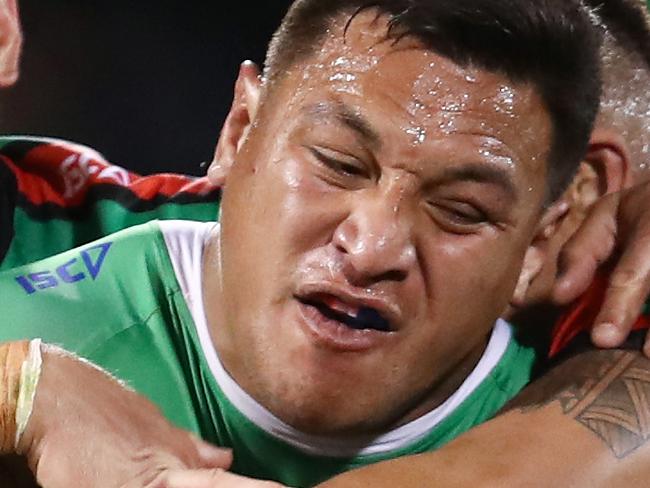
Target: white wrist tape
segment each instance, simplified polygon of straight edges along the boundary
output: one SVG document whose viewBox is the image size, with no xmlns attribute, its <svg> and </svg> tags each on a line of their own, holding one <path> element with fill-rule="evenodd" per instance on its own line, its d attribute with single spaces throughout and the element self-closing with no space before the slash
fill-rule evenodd
<svg viewBox="0 0 650 488">
<path fill-rule="evenodd" d="M 34 339 L 30 341 L 28 354 L 22 365 L 21 369 L 18 398 L 15 416 L 16 428 L 15 447 L 17 447 L 30 419 L 32 413 L 37 386 L 40 378 L 42 367 L 41 339 Z"/>
</svg>

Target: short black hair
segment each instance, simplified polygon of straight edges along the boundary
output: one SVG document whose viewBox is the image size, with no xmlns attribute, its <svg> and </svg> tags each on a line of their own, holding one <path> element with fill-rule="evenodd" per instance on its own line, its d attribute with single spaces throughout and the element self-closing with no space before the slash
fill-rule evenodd
<svg viewBox="0 0 650 488">
<path fill-rule="evenodd" d="M 586 149 L 597 111 L 600 94 L 600 78 L 598 56 L 600 33 L 592 27 L 587 10 L 576 0 L 295 0 L 271 42 L 266 62 L 266 76 L 271 81 L 277 79 L 293 65 L 314 53 L 324 41 L 328 29 L 346 13 L 351 19 L 362 10 L 373 8 L 389 16 L 388 37 L 412 36 L 432 50 L 463 66 L 473 66 L 502 74 L 514 82 L 530 83 L 536 88 L 547 108 L 553 125 L 552 140 L 548 155 L 548 174 L 547 203 L 556 200 L 569 184 Z"/>
<path fill-rule="evenodd" d="M 603 25 L 609 34 L 613 36 L 619 46 L 627 52 L 636 52 L 645 63 L 650 70 L 650 28 L 648 22 L 648 13 L 646 9 L 646 2 L 642 0 L 582 0 L 593 11 L 597 18 L 597 22 Z"/>
<path fill-rule="evenodd" d="M 603 42 L 601 50 L 602 89 L 600 110 L 597 125 L 604 125 L 613 129 L 622 134 L 630 154 L 630 163 L 629 170 L 634 182 L 647 181 L 649 176 L 650 160 L 650 102 L 650 18 L 645 0 L 582 0 L 590 10 L 593 22 L 603 33 Z"/>
</svg>

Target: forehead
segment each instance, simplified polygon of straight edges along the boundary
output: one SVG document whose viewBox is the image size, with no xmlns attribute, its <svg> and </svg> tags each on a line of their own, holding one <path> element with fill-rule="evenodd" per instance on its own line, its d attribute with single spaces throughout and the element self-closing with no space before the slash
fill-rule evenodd
<svg viewBox="0 0 650 488">
<path fill-rule="evenodd" d="M 410 143 L 410 150 L 424 145 L 427 140 L 448 139 L 450 135 L 483 137 L 483 144 L 488 151 L 498 146 L 510 154 L 513 160 L 524 160 L 537 170 L 544 169 L 551 134 L 550 119 L 536 90 L 528 84 L 515 83 L 502 75 L 471 66 L 463 67 L 425 47 L 419 42 L 407 36 L 397 41 L 387 37 L 388 19 L 372 9 L 360 13 L 350 21 L 344 16 L 332 25 L 318 50 L 307 59 L 295 66 L 285 83 L 290 96 L 289 111 L 314 114 L 313 105 L 329 102 L 359 115 L 359 119 L 369 120 L 380 136 L 402 134 Z M 328 111 L 315 111 L 324 114 Z"/>
</svg>

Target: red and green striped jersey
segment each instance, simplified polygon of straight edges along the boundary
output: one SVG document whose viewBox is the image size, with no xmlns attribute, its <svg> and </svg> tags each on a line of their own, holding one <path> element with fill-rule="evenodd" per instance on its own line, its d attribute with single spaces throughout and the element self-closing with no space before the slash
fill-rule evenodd
<svg viewBox="0 0 650 488">
<path fill-rule="evenodd" d="M 61 252 L 127 227 L 156 219 L 187 219 L 203 221 L 215 221 L 218 216 L 220 190 L 210 185 L 207 179 L 174 174 L 139 175 L 107 162 L 102 155 L 88 147 L 56 139 L 19 136 L 0 137 L 0 254 L 0 270 L 10 268 Z"/>
</svg>

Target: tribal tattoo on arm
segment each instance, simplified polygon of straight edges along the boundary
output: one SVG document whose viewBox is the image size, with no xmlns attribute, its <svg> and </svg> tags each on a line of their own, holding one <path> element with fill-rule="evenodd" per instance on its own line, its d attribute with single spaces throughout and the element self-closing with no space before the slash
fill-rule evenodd
<svg viewBox="0 0 650 488">
<path fill-rule="evenodd" d="M 599 437 L 619 460 L 624 458 L 645 444 L 650 438 L 650 361 L 639 352 L 619 350 L 590 350 L 579 354 L 554 367 L 506 406 L 505 410 L 518 409 L 525 412 L 537 409 L 558 402 L 564 414 L 574 419 Z"/>
</svg>

